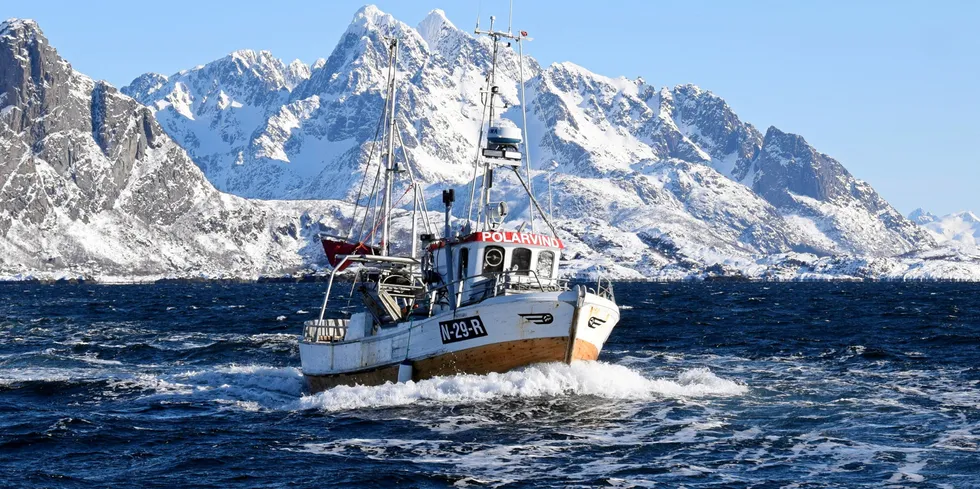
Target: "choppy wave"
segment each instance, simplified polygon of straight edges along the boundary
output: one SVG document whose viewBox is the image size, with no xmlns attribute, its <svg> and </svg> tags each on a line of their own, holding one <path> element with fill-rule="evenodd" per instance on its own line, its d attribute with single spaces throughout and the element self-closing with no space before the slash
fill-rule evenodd
<svg viewBox="0 0 980 489">
<path fill-rule="evenodd" d="M 537 365 L 506 374 L 446 376 L 413 383 L 339 388 L 309 395 L 298 365 L 298 315 L 322 301 L 321 285 L 212 285 L 171 287 L 29 287 L 0 298 L 0 445 L 5 473 L 26 485 L 57 486 L 84 478 L 92 486 L 123 486 L 134 477 L 161 478 L 179 484 L 227 485 L 230 480 L 260 487 L 296 481 L 298 463 L 307 477 L 353 486 L 470 486 L 541 487 L 595 486 L 716 488 L 754 486 L 792 487 L 803 480 L 816 487 L 965 487 L 973 483 L 980 446 L 980 370 L 976 365 L 980 305 L 973 286 L 883 285 L 629 284 L 616 289 L 624 313 L 599 362 Z M 47 463 L 36 464 L 41 449 Z M 264 307 L 226 307 L 257 303 Z"/>
</svg>

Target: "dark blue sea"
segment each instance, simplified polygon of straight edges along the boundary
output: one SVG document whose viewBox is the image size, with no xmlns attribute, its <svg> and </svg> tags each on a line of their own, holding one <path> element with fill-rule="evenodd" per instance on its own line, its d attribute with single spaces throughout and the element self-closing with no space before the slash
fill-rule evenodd
<svg viewBox="0 0 980 489">
<path fill-rule="evenodd" d="M 571 366 L 548 364 L 499 375 L 445 377 L 412 384 L 337 388 L 314 396 L 304 392 L 296 343 L 302 322 L 316 314 L 324 284 L 180 284 L 125 286 L 11 284 L 0 286 L 0 487 L 529 487 L 848 488 L 865 487 L 980 488 L 980 286 L 973 284 L 833 284 L 680 283 L 618 285 L 622 317 L 599 361 Z"/>
</svg>

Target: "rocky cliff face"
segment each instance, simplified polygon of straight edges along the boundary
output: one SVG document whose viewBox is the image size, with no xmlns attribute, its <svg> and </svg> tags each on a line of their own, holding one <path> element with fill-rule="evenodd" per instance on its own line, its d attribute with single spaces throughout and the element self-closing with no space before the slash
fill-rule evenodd
<svg viewBox="0 0 980 489">
<path fill-rule="evenodd" d="M 212 276 L 272 273 L 306 266 L 300 252 L 307 245 L 301 234 L 317 224 L 309 217 L 302 223 L 299 214 L 216 192 L 199 169 L 159 126 L 151 110 L 110 86 L 77 73 L 48 42 L 33 21 L 9 20 L 0 26 L 0 168 L 0 274 L 37 273 L 139 277 L 198 274 Z"/>
<path fill-rule="evenodd" d="M 754 191 L 778 208 L 785 215 L 808 220 L 816 225 L 815 239 L 826 239 L 836 243 L 842 251 L 866 255 L 887 256 L 932 246 L 934 242 L 930 236 L 895 210 L 867 183 L 856 179 L 837 161 L 813 149 L 801 136 L 784 133 L 771 126 L 767 132 L 758 155 L 752 163 L 753 176 L 751 184 Z"/>
</svg>

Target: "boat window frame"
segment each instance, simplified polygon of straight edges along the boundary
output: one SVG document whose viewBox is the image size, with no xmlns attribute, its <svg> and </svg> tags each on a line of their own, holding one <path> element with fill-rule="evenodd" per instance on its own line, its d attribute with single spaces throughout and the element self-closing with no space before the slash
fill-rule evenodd
<svg viewBox="0 0 980 489">
<path fill-rule="evenodd" d="M 463 279 L 469 276 L 469 246 L 464 246 L 460 248 L 458 254 L 458 274 L 457 279 Z"/>
<path fill-rule="evenodd" d="M 485 246 L 481 255 L 481 273 L 503 273 L 507 256 L 506 250 L 503 246 L 491 245 L 489 246 Z M 488 267 L 487 258 L 488 254 L 492 251 L 500 251 L 500 263 L 492 268 Z"/>
<path fill-rule="evenodd" d="M 537 259 L 535 261 L 535 271 L 539 279 L 549 279 L 553 278 L 554 272 L 555 259 L 556 255 L 554 251 L 550 250 L 543 250 L 538 253 Z M 543 274 L 542 266 L 542 257 L 546 254 L 550 256 L 550 263 L 546 270 Z"/>
<path fill-rule="evenodd" d="M 533 258 L 533 253 L 530 248 L 522 247 L 516 247 L 511 250 L 511 259 L 509 265 L 510 270 L 516 275 L 521 276 L 529 276 L 531 273 L 531 266 L 534 261 Z M 523 256 L 526 251 L 526 263 L 522 264 L 526 266 L 521 267 L 522 263 L 517 263 L 518 260 L 523 258 L 519 258 L 519 254 Z"/>
</svg>

